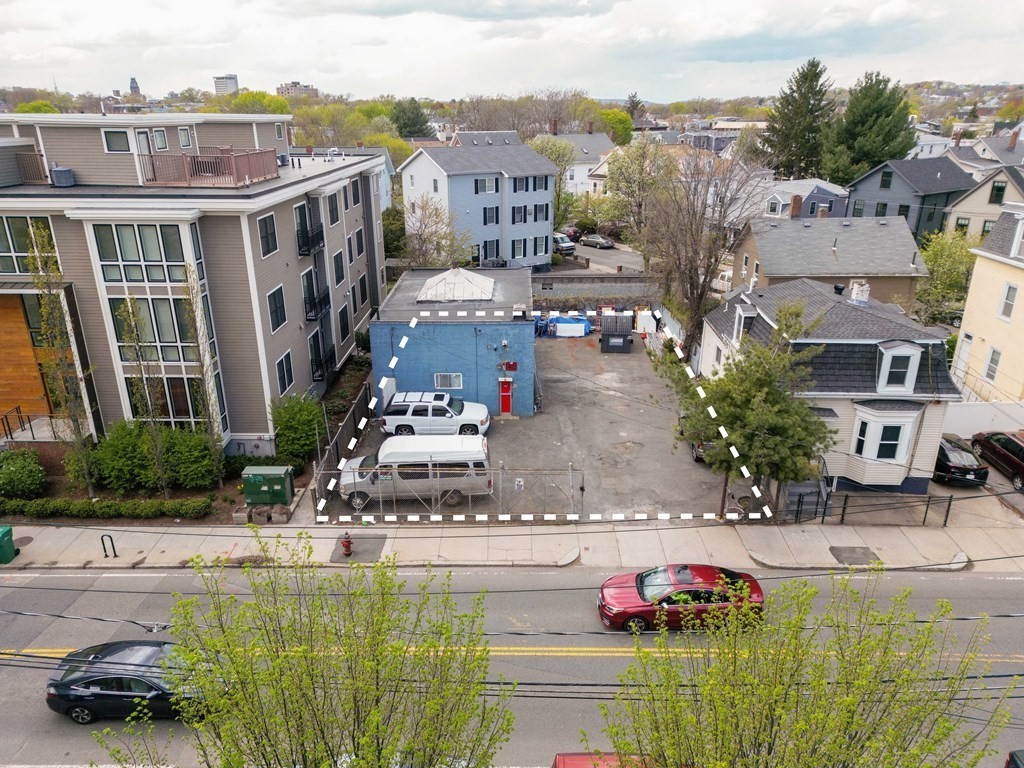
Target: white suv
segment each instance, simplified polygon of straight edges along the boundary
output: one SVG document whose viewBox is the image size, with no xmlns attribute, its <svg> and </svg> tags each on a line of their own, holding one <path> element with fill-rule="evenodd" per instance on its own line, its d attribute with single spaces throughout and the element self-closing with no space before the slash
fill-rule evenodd
<svg viewBox="0 0 1024 768">
<path fill-rule="evenodd" d="M 398 435 L 429 434 L 450 434 L 473 435 L 486 433 L 490 423 L 489 411 L 483 404 L 467 402 L 444 393 L 422 392 L 399 392 L 394 395 L 385 407 L 381 424 L 382 432 Z"/>
</svg>

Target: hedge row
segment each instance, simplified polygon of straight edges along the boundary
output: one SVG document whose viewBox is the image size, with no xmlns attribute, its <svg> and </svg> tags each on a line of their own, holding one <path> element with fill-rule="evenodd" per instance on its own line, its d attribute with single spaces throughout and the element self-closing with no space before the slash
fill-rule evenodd
<svg viewBox="0 0 1024 768">
<path fill-rule="evenodd" d="M 212 502 L 209 498 L 177 500 L 152 500 L 146 499 L 93 501 L 89 500 L 70 500 L 55 498 L 28 500 L 0 499 L 0 514 L 42 518 L 61 516 L 77 518 L 122 518 L 149 519 L 162 517 L 198 519 L 208 515 L 212 510 Z"/>
</svg>

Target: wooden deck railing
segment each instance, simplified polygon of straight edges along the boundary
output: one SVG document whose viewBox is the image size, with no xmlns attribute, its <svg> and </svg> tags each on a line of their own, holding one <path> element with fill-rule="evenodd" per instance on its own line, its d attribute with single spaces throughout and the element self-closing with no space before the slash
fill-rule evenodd
<svg viewBox="0 0 1024 768">
<path fill-rule="evenodd" d="M 240 187 L 268 179 L 279 177 L 276 153 L 274 149 L 256 149 L 236 150 L 230 147 L 213 148 L 203 147 L 204 152 L 194 155 L 140 155 L 146 185 L 165 186 L 229 187 Z"/>
</svg>

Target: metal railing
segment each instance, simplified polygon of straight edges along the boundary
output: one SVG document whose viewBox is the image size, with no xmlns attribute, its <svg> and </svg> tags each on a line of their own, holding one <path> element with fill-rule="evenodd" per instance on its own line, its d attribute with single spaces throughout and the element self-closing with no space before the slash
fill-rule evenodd
<svg viewBox="0 0 1024 768">
<path fill-rule="evenodd" d="M 317 249 L 323 248 L 325 242 L 324 237 L 324 229 L 322 224 L 318 224 L 308 229 L 298 229 L 296 232 L 297 246 L 299 255 L 304 256 L 308 255 Z"/>
<path fill-rule="evenodd" d="M 310 321 L 317 320 L 329 311 L 331 304 L 330 289 L 325 287 L 315 296 L 304 296 L 305 319 Z"/>
<path fill-rule="evenodd" d="M 227 187 L 235 188 L 280 176 L 274 149 L 256 150 L 234 150 L 230 148 L 222 148 L 222 152 L 191 155 L 139 155 L 145 184 L 167 186 Z"/>
<path fill-rule="evenodd" d="M 332 371 L 336 364 L 336 351 L 333 345 L 324 352 L 320 358 L 312 360 L 312 377 L 313 381 L 324 381 L 329 373 Z"/>
<path fill-rule="evenodd" d="M 15 152 L 22 182 L 23 184 L 44 184 L 48 183 L 48 178 L 42 154 L 38 152 Z"/>
<path fill-rule="evenodd" d="M 23 412 L 21 406 L 15 406 L 0 415 L 0 437 L 3 441 L 58 442 L 68 439 L 70 432 L 70 421 L 65 417 L 48 413 L 42 414 L 28 414 Z"/>
</svg>

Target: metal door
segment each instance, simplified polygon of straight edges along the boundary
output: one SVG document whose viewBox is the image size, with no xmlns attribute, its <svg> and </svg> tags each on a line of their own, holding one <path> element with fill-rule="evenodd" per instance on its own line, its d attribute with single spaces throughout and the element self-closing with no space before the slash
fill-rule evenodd
<svg viewBox="0 0 1024 768">
<path fill-rule="evenodd" d="M 499 378 L 499 413 L 502 415 L 510 415 L 512 412 L 512 388 L 513 380 L 510 378 Z"/>
</svg>

